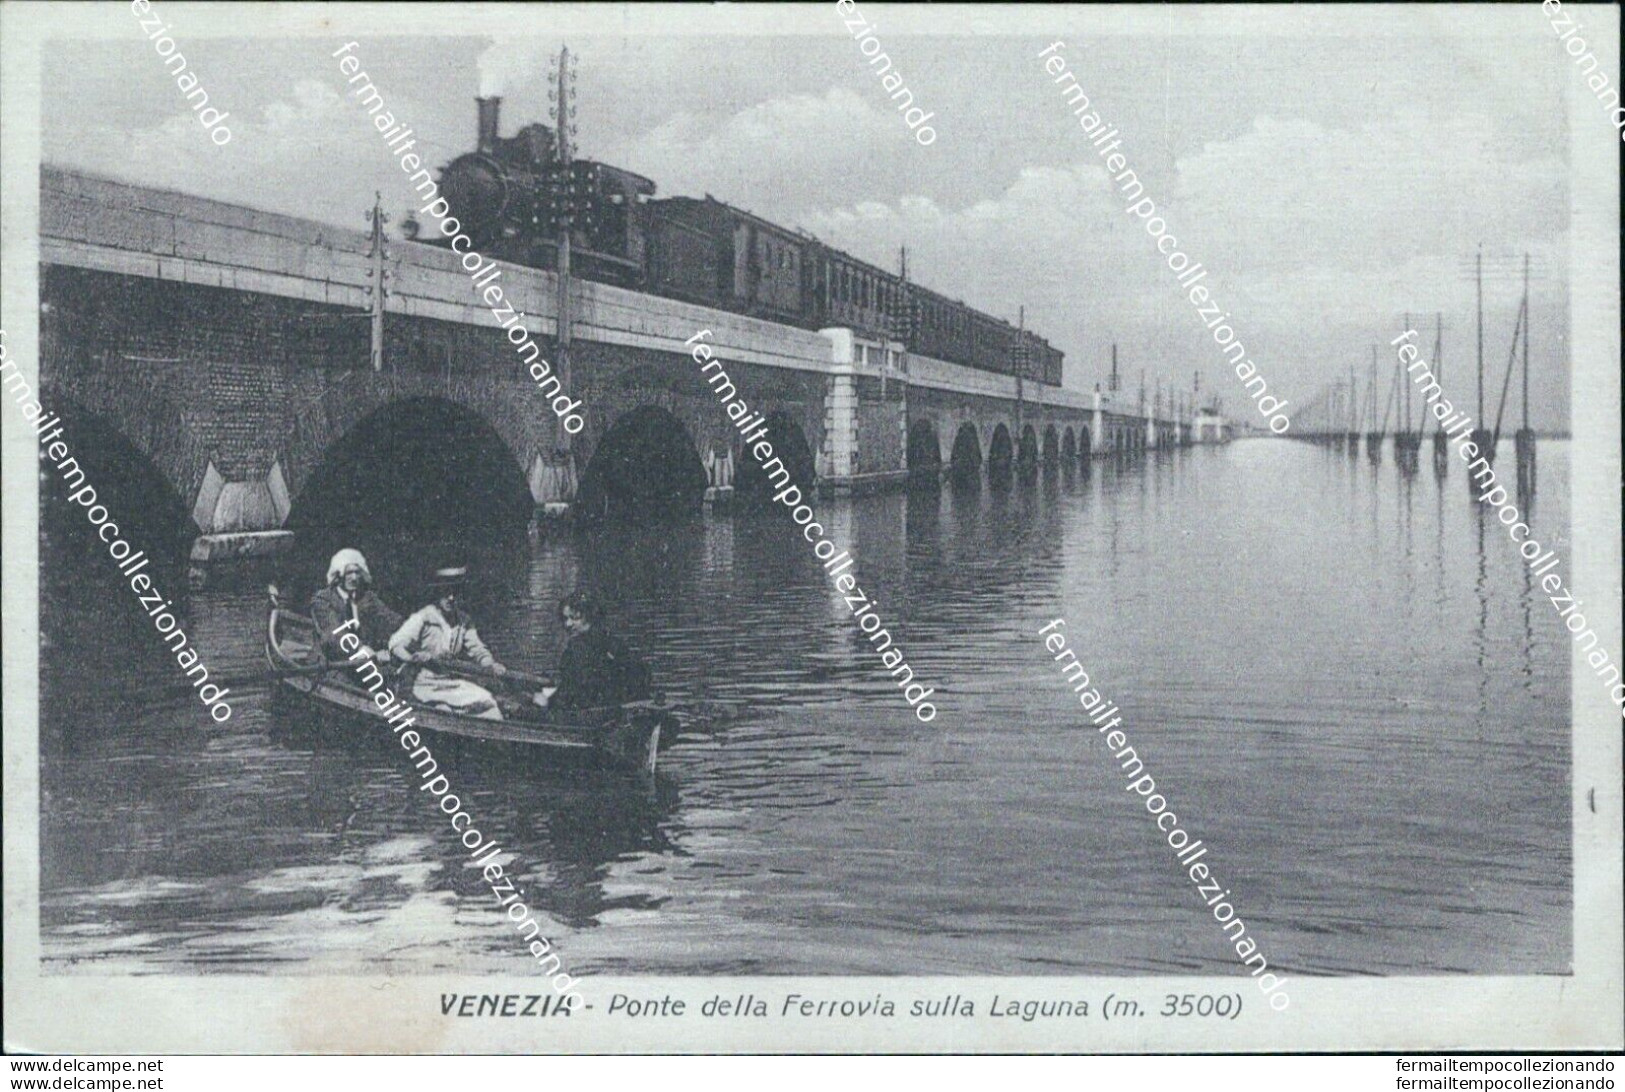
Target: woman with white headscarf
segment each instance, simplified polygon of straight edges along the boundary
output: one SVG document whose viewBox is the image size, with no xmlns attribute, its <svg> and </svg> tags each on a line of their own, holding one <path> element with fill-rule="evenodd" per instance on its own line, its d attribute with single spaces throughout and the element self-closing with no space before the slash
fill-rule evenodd
<svg viewBox="0 0 1625 1092">
<path fill-rule="evenodd" d="M 310 616 L 320 631 L 323 650 L 330 659 L 347 659 L 347 655 L 339 644 L 338 629 L 352 623 L 363 645 L 358 653 L 386 660 L 388 639 L 401 622 L 401 616 L 389 608 L 371 589 L 372 578 L 365 558 L 358 550 L 347 548 L 337 552 L 329 563 L 326 586 L 314 594 L 310 603 Z"/>
</svg>

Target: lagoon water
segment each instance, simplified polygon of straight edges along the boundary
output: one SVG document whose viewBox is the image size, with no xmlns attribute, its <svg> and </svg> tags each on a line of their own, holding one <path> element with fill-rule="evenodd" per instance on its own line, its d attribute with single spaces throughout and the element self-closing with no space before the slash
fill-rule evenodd
<svg viewBox="0 0 1625 1092">
<path fill-rule="evenodd" d="M 571 973 L 909 974 L 1242 973 L 1223 934 L 1076 703 L 1036 632 L 1058 616 L 1098 689 L 1121 707 L 1123 726 L 1272 965 L 1295 975 L 1566 973 L 1571 961 L 1570 640 L 1497 522 L 1471 502 L 1459 460 L 1439 483 L 1425 453 L 1418 476 L 1293 441 L 1250 440 L 1040 476 L 1037 483 L 820 501 L 820 521 L 857 556 L 854 572 L 939 709 L 930 725 L 913 717 L 808 549 L 778 513 L 737 513 L 626 531 L 498 537 L 462 544 L 481 581 L 471 598 L 484 638 L 510 666 L 549 672 L 564 640 L 553 613 L 562 593 L 593 587 L 688 721 L 652 788 L 615 773 L 467 760 L 453 770 L 455 789 L 504 856 Z M 273 702 L 265 686 L 237 687 L 226 725 L 175 691 L 179 674 L 105 560 L 75 560 L 47 541 L 42 682 L 42 944 L 56 973 L 508 973 L 529 958 L 399 749 L 354 745 L 355 727 L 297 731 L 309 714 Z M 263 667 L 264 579 L 240 578 L 186 597 L 184 624 L 216 675 L 242 676 Z M 1568 443 L 1543 443 L 1534 535 L 1568 557 Z M 363 540 L 387 599 L 399 594 L 438 543 Z M 304 598 L 340 535 L 311 531 L 275 575 Z"/>
</svg>

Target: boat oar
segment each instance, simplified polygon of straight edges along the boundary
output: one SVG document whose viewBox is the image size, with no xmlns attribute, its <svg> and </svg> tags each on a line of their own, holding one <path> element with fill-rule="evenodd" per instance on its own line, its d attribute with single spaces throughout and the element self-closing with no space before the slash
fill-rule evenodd
<svg viewBox="0 0 1625 1092">
<path fill-rule="evenodd" d="M 511 683 L 521 686 L 544 687 L 552 687 L 556 685 L 554 680 L 511 669 L 500 675 L 488 668 L 470 662 L 456 661 L 437 661 L 421 665 L 435 672 L 465 675 L 469 677 Z"/>
<path fill-rule="evenodd" d="M 334 669 L 334 665 L 318 664 L 295 667 L 269 669 L 233 677 L 209 679 L 210 684 L 218 686 L 222 689 L 243 688 L 273 683 L 282 678 L 319 674 Z M 201 682 L 196 685 L 177 683 L 160 691 L 158 697 L 164 699 L 194 691 L 201 686 Z"/>
</svg>

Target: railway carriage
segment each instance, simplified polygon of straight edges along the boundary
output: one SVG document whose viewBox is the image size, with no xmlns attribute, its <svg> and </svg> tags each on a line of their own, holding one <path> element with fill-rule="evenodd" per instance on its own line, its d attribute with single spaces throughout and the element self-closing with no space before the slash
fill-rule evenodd
<svg viewBox="0 0 1625 1092">
<path fill-rule="evenodd" d="M 813 239 L 810 245 L 807 295 L 811 304 L 807 323 L 811 328 L 846 327 L 870 337 L 895 337 L 901 335 L 906 312 L 903 282 L 897 276 Z"/>
<path fill-rule="evenodd" d="M 479 98 L 477 147 L 443 167 L 438 185 L 450 209 L 481 254 L 536 268 L 556 268 L 561 221 L 569 223 L 573 272 L 581 277 L 809 329 L 848 327 L 867 339 L 906 339 L 910 351 L 968 367 L 1060 385 L 1063 355 L 1040 337 L 823 243 L 709 196 L 654 198 L 656 183 L 632 172 L 589 160 L 573 160 L 568 170 L 559 169 L 555 130 L 538 122 L 524 126 L 510 139 L 499 135 L 500 98 Z M 448 239 L 428 239 L 430 245 L 449 246 Z"/>
<path fill-rule="evenodd" d="M 704 199 L 672 197 L 652 203 L 656 234 L 671 243 L 669 254 L 678 254 L 676 243 L 685 230 L 707 234 L 712 241 L 710 261 L 668 262 L 661 271 L 661 282 L 651 276 L 648 287 L 658 288 L 662 281 L 674 289 L 674 294 L 717 301 L 731 311 L 804 326 L 808 310 L 803 293 L 803 270 L 808 239 L 707 195 Z"/>
</svg>

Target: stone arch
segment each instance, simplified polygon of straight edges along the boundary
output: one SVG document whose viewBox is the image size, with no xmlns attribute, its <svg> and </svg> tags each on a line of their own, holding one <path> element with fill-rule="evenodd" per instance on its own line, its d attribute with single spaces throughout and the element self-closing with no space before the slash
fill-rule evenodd
<svg viewBox="0 0 1625 1092">
<path fill-rule="evenodd" d="M 441 377 L 416 373 L 379 373 L 355 371 L 342 375 L 330 385 L 303 397 L 294 393 L 289 404 L 290 432 L 282 446 L 280 461 L 289 492 L 296 497 L 302 492 L 308 477 L 326 459 L 329 449 L 363 420 L 391 404 L 414 399 L 433 399 L 459 406 L 497 434 L 509 449 L 521 474 L 529 471 L 537 453 L 554 451 L 562 434 L 553 414 L 531 384 L 500 383 L 487 379 L 454 379 L 448 383 Z"/>
<path fill-rule="evenodd" d="M 765 502 L 770 500 L 774 494 L 791 485 L 798 489 L 805 501 L 813 496 L 816 483 L 816 461 L 801 427 L 788 412 L 777 410 L 767 414 L 764 424 L 767 429 L 766 439 L 773 444 L 773 455 L 768 461 L 778 460 L 779 465 L 766 472 L 753 454 L 742 451 L 736 456 L 737 476 L 735 480 L 735 495 L 741 499 Z M 779 469 L 780 465 L 789 476 L 788 483 Z"/>
<path fill-rule="evenodd" d="M 435 396 L 410 396 L 387 401 L 360 418 L 327 445 L 318 464 L 307 468 L 296 491 L 287 497 L 286 523 L 290 528 L 354 526 L 375 533 L 526 525 L 534 511 L 530 489 L 519 457 L 491 423 L 461 402 Z M 267 503 L 246 490 L 235 503 L 251 507 Z M 273 466 L 276 482 L 280 482 L 280 467 Z M 234 495 L 221 493 L 220 504 Z"/>
<path fill-rule="evenodd" d="M 162 466 L 139 450 L 114 419 L 89 411 L 54 391 L 41 399 L 47 412 L 61 419 L 60 432 L 39 449 L 46 455 L 39 463 L 37 578 L 40 607 L 36 640 L 39 651 L 40 725 L 42 745 L 67 746 L 101 737 L 107 731 L 105 718 L 85 716 L 75 697 L 95 678 L 168 677 L 176 666 L 171 644 L 158 640 L 148 605 L 139 604 L 122 564 L 162 591 L 169 613 L 191 631 L 185 563 L 197 531 L 188 503 Z M 48 436 L 58 429 L 53 424 L 42 433 Z"/>
<path fill-rule="evenodd" d="M 1054 465 L 1060 460 L 1060 445 L 1059 434 L 1054 424 L 1050 424 L 1045 427 L 1043 435 L 1041 457 L 1044 465 Z"/>
<path fill-rule="evenodd" d="M 1008 468 L 1014 458 L 1014 451 L 1010 432 L 1007 426 L 1001 422 L 995 425 L 989 441 L 987 459 L 990 469 L 994 467 Z"/>
<path fill-rule="evenodd" d="M 49 404 L 69 422 L 69 412 L 106 423 L 110 431 L 151 464 L 190 509 L 197 497 L 210 462 L 208 449 L 189 428 L 178 406 L 138 377 L 117 374 L 105 367 L 89 371 L 64 369 L 40 386 Z M 67 432 L 63 438 L 71 449 L 76 446 Z"/>
<path fill-rule="evenodd" d="M 1061 451 L 1061 458 L 1064 463 L 1070 464 L 1076 460 L 1078 453 L 1075 432 L 1071 426 L 1067 426 L 1062 434 Z"/>
<path fill-rule="evenodd" d="M 908 432 L 907 467 L 912 477 L 929 478 L 939 475 L 943 464 L 940 440 L 934 424 L 928 419 L 922 418 L 911 424 Z"/>
<path fill-rule="evenodd" d="M 1022 429 L 1019 449 L 1017 455 L 1017 462 L 1024 466 L 1032 466 L 1037 464 L 1039 457 L 1039 445 L 1036 431 L 1031 424 L 1025 424 Z"/>
<path fill-rule="evenodd" d="M 574 513 L 586 520 L 620 517 L 685 515 L 698 512 L 709 480 L 689 429 L 672 412 L 658 406 L 643 405 L 622 414 L 604 431 L 583 470 Z"/>
<path fill-rule="evenodd" d="M 979 474 L 981 469 L 983 458 L 980 441 L 976 426 L 970 422 L 964 422 L 957 429 L 950 457 L 951 471 L 956 478 L 961 479 Z"/>
<path fill-rule="evenodd" d="M 61 421 L 60 441 L 67 450 L 63 460 L 46 457 L 41 466 L 40 527 L 50 537 L 74 540 L 94 553 L 106 554 L 106 544 L 98 545 L 81 503 L 68 501 L 68 496 L 88 487 L 94 491 L 94 504 L 107 509 L 109 521 L 118 524 L 120 538 L 161 558 L 183 552 L 197 532 L 188 501 L 164 467 L 142 450 L 113 419 L 87 409 L 72 398 L 51 395 L 47 410 Z"/>
<path fill-rule="evenodd" d="M 1078 429 L 1078 452 L 1080 459 L 1088 460 L 1094 453 L 1091 431 L 1089 425 L 1080 425 Z"/>
</svg>

